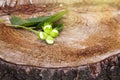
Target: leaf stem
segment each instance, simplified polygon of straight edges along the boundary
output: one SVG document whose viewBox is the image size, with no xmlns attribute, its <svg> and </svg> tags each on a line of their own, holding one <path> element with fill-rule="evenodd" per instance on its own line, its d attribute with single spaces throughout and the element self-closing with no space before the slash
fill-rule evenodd
<svg viewBox="0 0 120 80">
<path fill-rule="evenodd" d="M 28 30 L 37 34 L 39 32 L 37 31 L 32 29 L 34 28 L 29 28 L 24 26 L 16 25 L 6 25 L 9 26 L 17 28 L 22 28 Z"/>
<path fill-rule="evenodd" d="M 31 28 L 30 28 L 23 26 L 17 26 L 18 28 L 22 28 L 30 31 L 36 33 L 38 33 L 38 31 L 34 30 Z"/>
</svg>

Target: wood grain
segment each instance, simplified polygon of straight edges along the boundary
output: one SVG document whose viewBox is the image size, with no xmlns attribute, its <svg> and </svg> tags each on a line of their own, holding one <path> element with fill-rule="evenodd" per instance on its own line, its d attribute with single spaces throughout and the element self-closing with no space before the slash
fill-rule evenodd
<svg viewBox="0 0 120 80">
<path fill-rule="evenodd" d="M 15 29 L 11 27 L 3 25 L 0 25 L 0 42 L 1 46 L 0 48 L 1 54 L 0 52 L 0 57 L 7 61 L 17 64 L 30 65 L 34 66 L 47 67 L 63 67 L 78 66 L 93 63 L 98 62 L 108 57 L 118 54 L 120 51 L 120 32 L 119 34 L 120 29 L 119 25 L 120 25 L 119 17 L 120 13 L 115 8 L 109 9 L 109 7 L 104 6 L 97 11 L 97 6 L 96 8 L 92 8 L 86 7 L 89 9 L 84 11 L 82 10 L 85 10 L 80 7 L 76 7 L 70 8 L 72 7 L 65 6 L 61 8 L 57 7 L 50 7 L 52 8 L 45 6 L 50 9 L 45 12 L 35 13 L 31 15 L 15 13 L 12 14 L 25 18 L 32 17 L 32 16 L 49 15 L 58 11 L 67 8 L 70 12 L 64 16 L 60 23 L 64 23 L 65 27 L 64 29 L 56 40 L 54 45 L 47 45 L 45 42 L 38 40 L 36 35 L 35 34 L 25 30 L 19 29 Z M 104 12 L 100 11 L 104 10 Z"/>
<path fill-rule="evenodd" d="M 119 80 L 120 78 L 120 19 L 119 0 L 83 0 L 71 0 L 72 2 L 77 1 L 82 1 L 82 5 L 80 5 L 80 3 L 73 5 L 59 4 L 61 5 L 44 5 L 46 4 L 38 5 L 28 5 L 29 1 L 27 0 L 26 4 L 13 7 L 7 6 L 0 8 L 1 19 L 7 20 L 6 21 L 6 23 L 10 23 L 9 22 L 10 15 L 15 15 L 21 17 L 25 19 L 27 18 L 46 15 L 50 15 L 61 10 L 62 9 L 68 9 L 69 13 L 64 16 L 60 22 L 65 24 L 65 28 L 64 29 L 56 40 L 55 44 L 53 45 L 46 45 L 46 43 L 37 39 L 36 35 L 34 33 L 21 29 L 16 29 L 11 27 L 4 24 L 0 24 L 0 80 Z M 64 2 L 67 3 L 72 3 L 67 0 L 64 0 Z M 63 0 L 59 0 L 55 0 L 55 2 L 60 1 L 62 2 Z M 37 1 L 42 3 L 46 3 L 47 2 L 41 2 L 41 0 Z M 52 0 L 44 0 L 48 2 Z M 36 0 L 34 0 L 35 2 L 36 3 Z"/>
</svg>

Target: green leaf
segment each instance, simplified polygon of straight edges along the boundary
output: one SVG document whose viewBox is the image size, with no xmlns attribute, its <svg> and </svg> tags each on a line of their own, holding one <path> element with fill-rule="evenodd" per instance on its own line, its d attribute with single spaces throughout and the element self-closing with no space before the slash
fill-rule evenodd
<svg viewBox="0 0 120 80">
<path fill-rule="evenodd" d="M 67 13 L 67 10 L 64 10 L 62 11 L 50 16 L 45 16 L 34 18 L 30 18 L 25 20 L 19 17 L 15 16 L 11 16 L 10 22 L 12 23 L 10 24 L 23 26 L 29 27 L 35 25 L 37 25 L 37 28 L 39 28 L 45 23 L 43 22 L 48 22 L 52 23 L 58 20 L 66 13 Z"/>
<path fill-rule="evenodd" d="M 19 17 L 15 16 L 11 16 L 10 22 L 12 22 L 10 23 L 14 25 L 27 26 L 27 27 L 35 24 L 37 24 L 35 22 L 31 22 L 27 20 L 25 20 Z"/>
<path fill-rule="evenodd" d="M 27 19 L 28 21 L 33 22 L 44 22 L 45 21 L 50 17 L 52 16 L 40 16 L 42 17 L 32 18 Z"/>
<path fill-rule="evenodd" d="M 45 21 L 48 22 L 52 23 L 60 19 L 61 17 L 62 19 L 62 16 L 68 12 L 67 10 L 63 10 L 63 11 L 57 13 L 52 16 Z"/>
<path fill-rule="evenodd" d="M 64 25 L 62 24 L 56 24 L 55 27 L 55 29 L 59 31 L 59 32 L 63 30 L 62 29 L 64 28 Z"/>
<path fill-rule="evenodd" d="M 25 20 L 19 17 L 15 16 L 11 16 L 10 22 L 12 23 L 10 24 L 23 26 L 29 27 L 34 25 L 38 25 L 37 24 L 45 21 L 51 16 L 45 16 L 34 18 L 30 18 Z"/>
<path fill-rule="evenodd" d="M 12 23 L 10 24 L 17 25 L 22 25 L 29 22 L 29 21 L 21 19 L 20 17 L 15 16 L 11 16 L 10 22 Z"/>
<path fill-rule="evenodd" d="M 45 23 L 43 22 L 53 23 L 62 18 L 62 16 L 68 12 L 67 10 L 63 10 L 63 11 L 57 13 L 53 15 L 49 16 L 45 19 L 42 21 L 41 22 L 43 23 L 40 23 L 36 26 L 39 27 L 41 26 Z"/>
<path fill-rule="evenodd" d="M 22 25 L 25 26 L 30 26 L 28 27 L 33 26 L 35 25 L 36 27 L 37 28 L 41 28 L 43 24 L 50 16 L 43 16 L 35 18 L 30 18 L 26 20 L 30 22 Z M 39 24 L 42 24 L 38 27 L 36 26 Z"/>
</svg>

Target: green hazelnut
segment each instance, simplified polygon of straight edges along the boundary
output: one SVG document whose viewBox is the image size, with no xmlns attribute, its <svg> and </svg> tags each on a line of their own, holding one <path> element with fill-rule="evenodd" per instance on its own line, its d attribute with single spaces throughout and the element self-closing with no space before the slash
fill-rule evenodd
<svg viewBox="0 0 120 80">
<path fill-rule="evenodd" d="M 46 43 L 49 44 L 53 44 L 54 42 L 54 38 L 50 36 L 49 35 L 46 39 Z"/>
<path fill-rule="evenodd" d="M 47 34 L 51 34 L 50 33 L 52 30 L 52 25 L 48 24 L 44 26 L 43 27 L 43 31 L 47 33 Z"/>
<path fill-rule="evenodd" d="M 38 33 L 38 35 L 39 39 L 44 40 L 47 38 L 48 34 L 44 32 L 42 32 L 42 31 Z"/>
<path fill-rule="evenodd" d="M 59 35 L 59 31 L 55 29 L 54 29 L 50 32 L 50 36 L 54 37 L 54 38 L 58 36 Z"/>
</svg>

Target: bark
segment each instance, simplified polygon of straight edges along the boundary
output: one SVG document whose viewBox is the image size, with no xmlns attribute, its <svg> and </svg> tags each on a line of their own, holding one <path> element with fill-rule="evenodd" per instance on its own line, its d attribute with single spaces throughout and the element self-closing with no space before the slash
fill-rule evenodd
<svg viewBox="0 0 120 80">
<path fill-rule="evenodd" d="M 19 65 L 10 63 L 5 61 L 1 59 L 0 60 L 0 80 L 119 80 L 120 78 L 120 54 L 118 55 L 116 55 L 108 58 L 100 62 L 93 64 L 84 65 L 84 66 L 64 68 L 44 68 L 28 66 Z"/>
</svg>

